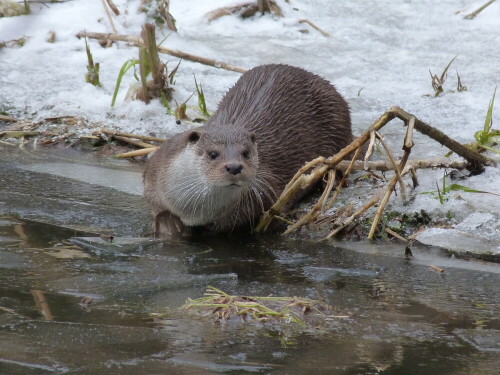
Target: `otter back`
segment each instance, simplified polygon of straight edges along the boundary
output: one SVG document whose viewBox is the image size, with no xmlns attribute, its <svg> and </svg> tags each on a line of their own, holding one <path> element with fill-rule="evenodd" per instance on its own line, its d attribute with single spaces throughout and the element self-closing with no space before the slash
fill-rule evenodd
<svg viewBox="0 0 500 375">
<path fill-rule="evenodd" d="M 256 67 L 245 73 L 225 95 L 214 115 L 210 119 L 205 126 L 228 126 L 239 125 L 254 133 L 256 137 L 260 163 L 280 180 L 278 188 L 280 191 L 304 163 L 319 156 L 327 157 L 335 154 L 352 141 L 352 133 L 349 106 L 332 84 L 320 77 L 303 69 L 286 65 L 271 64 Z"/>
</svg>

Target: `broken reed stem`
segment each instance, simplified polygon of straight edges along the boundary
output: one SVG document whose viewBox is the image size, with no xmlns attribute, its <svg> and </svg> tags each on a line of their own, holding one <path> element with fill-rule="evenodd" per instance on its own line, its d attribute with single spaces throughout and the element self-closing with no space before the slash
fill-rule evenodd
<svg viewBox="0 0 500 375">
<path fill-rule="evenodd" d="M 371 132 L 370 135 L 370 141 L 364 159 L 365 162 L 364 167 L 365 170 L 368 170 L 368 166 L 369 160 L 371 156 L 372 155 L 376 137 L 375 136 L 375 132 Z"/>
<path fill-rule="evenodd" d="M 302 187 L 309 186 L 317 182 L 328 170 L 333 169 L 347 156 L 359 148 L 372 137 L 371 133 L 377 131 L 393 119 L 397 117 L 404 121 L 411 131 L 407 132 L 404 149 L 405 153 L 401 162 L 399 172 L 401 173 L 408 159 L 410 149 L 412 144 L 412 132 L 413 128 L 437 141 L 468 161 L 467 169 L 477 173 L 483 170 L 485 165 L 495 166 L 494 161 L 464 146 L 450 138 L 440 131 L 419 120 L 399 107 L 392 107 L 381 116 L 365 131 L 355 140 L 350 144 L 341 150 L 335 155 L 326 159 L 322 157 L 317 158 L 312 161 L 307 163 L 300 169 L 286 186 L 277 200 L 269 210 L 263 213 L 255 231 L 260 232 L 265 231 L 273 219 L 274 215 L 278 214 L 284 205 L 288 203 Z M 304 175 L 310 168 L 314 168 L 308 175 Z M 372 206 L 377 202 L 369 201 Z M 333 235 L 338 232 L 334 231 Z"/>
<path fill-rule="evenodd" d="M 121 132 L 108 129 L 101 129 L 95 132 L 94 131 L 94 135 L 101 133 L 102 133 L 113 136 L 119 136 L 123 137 L 139 139 L 145 141 L 161 142 L 165 142 L 167 140 L 164 138 L 159 138 L 150 136 L 146 136 L 128 133 Z"/>
<path fill-rule="evenodd" d="M 382 135 L 378 132 L 374 132 L 376 136 L 379 140 L 383 147 L 385 151 L 390 163 L 394 166 L 394 172 L 398 179 L 400 187 L 400 191 L 401 195 L 403 201 L 406 201 L 406 190 L 400 173 L 397 167 L 397 164 L 392 152 L 383 139 Z"/>
<path fill-rule="evenodd" d="M 357 157 L 359 155 L 360 149 L 358 148 L 355 153 L 352 159 L 344 173 L 343 177 L 342 178 L 338 185 L 334 194 L 327 204 L 322 206 L 322 208 L 321 212 L 323 212 L 323 213 L 332 207 L 341 191 L 344 185 L 347 178 L 352 170 Z"/>
<path fill-rule="evenodd" d="M 316 212 L 320 211 L 321 208 L 324 202 L 330 193 L 333 187 L 335 180 L 335 171 L 333 170 L 328 171 L 327 184 L 325 188 L 321 197 L 320 198 L 310 211 L 309 211 L 293 224 L 288 228 L 287 228 L 283 234 L 285 235 L 295 230 L 310 220 Z"/>
<path fill-rule="evenodd" d="M 105 10 L 109 21 L 112 29 L 114 33 L 117 33 L 117 30 L 112 19 L 112 16 L 110 11 L 109 4 L 105 1 L 107 0 L 102 0 L 103 6 Z"/>
<path fill-rule="evenodd" d="M 8 116 L 0 114 L 0 121 L 7 122 L 18 122 L 19 120 L 15 118 Z"/>
<path fill-rule="evenodd" d="M 294 195 L 304 184 L 310 185 L 318 181 L 324 174 L 327 170 L 332 169 L 350 154 L 362 146 L 370 138 L 370 132 L 378 130 L 395 117 L 393 113 L 389 111 L 384 114 L 356 139 L 350 144 L 341 150 L 335 155 L 327 159 L 323 157 L 318 158 L 301 168 L 287 185 L 274 205 L 260 217 L 262 218 L 254 231 L 261 232 L 265 230 L 272 220 L 274 215 L 278 213 L 281 209 Z M 322 162 L 325 164 L 317 166 L 306 178 L 304 175 L 306 167 L 315 165 Z"/>
<path fill-rule="evenodd" d="M 113 12 L 116 16 L 120 15 L 120 11 L 119 10 L 112 0 L 106 0 L 107 3 L 109 7 Z"/>
<path fill-rule="evenodd" d="M 482 155 L 477 152 L 466 147 L 446 135 L 437 129 L 419 120 L 414 116 L 408 113 L 399 107 L 391 107 L 389 110 L 393 115 L 408 123 L 412 117 L 415 117 L 415 121 L 414 126 L 416 130 L 425 135 L 426 135 L 457 154 L 468 161 L 470 164 L 470 168 L 471 172 L 479 173 L 483 170 L 484 166 L 494 166 L 496 165 L 495 161 Z"/>
<path fill-rule="evenodd" d="M 410 166 L 405 167 L 408 168 L 411 175 L 412 182 L 413 186 L 413 188 L 415 188 L 419 185 L 415 169 L 414 167 L 410 165 Z M 463 169 L 465 169 L 465 163 L 462 163 L 464 167 Z M 457 169 L 459 168 L 454 168 Z M 452 166 L 451 168 L 453 168 Z"/>
<path fill-rule="evenodd" d="M 409 240 L 400 235 L 396 232 L 390 229 L 391 228 L 386 228 L 385 231 L 389 234 L 398 239 L 404 242 L 409 242 Z"/>
<path fill-rule="evenodd" d="M 247 69 L 230 64 L 207 58 L 190 54 L 182 51 L 170 49 L 162 46 L 157 47 L 158 52 L 164 53 L 176 57 L 210 66 L 240 73 L 245 73 Z M 119 41 L 127 42 L 138 47 L 144 47 L 144 43 L 138 38 L 128 35 L 113 33 L 103 33 L 87 32 L 83 31 L 75 35 L 79 38 L 85 37 L 93 39 Z"/>
<path fill-rule="evenodd" d="M 413 139 L 413 132 L 415 121 L 415 117 L 411 117 L 408 123 L 407 130 L 403 145 L 404 154 L 398 166 L 395 167 L 396 171 L 395 175 L 390 182 L 388 186 L 385 194 L 381 200 L 378 208 L 372 223 L 368 237 L 369 240 L 372 240 L 375 234 L 379 221 L 393 191 L 397 182 L 402 183 L 401 173 L 405 167 L 407 161 L 411 152 L 411 148 L 414 146 Z"/>
<path fill-rule="evenodd" d="M 155 148 L 158 147 L 153 145 L 142 141 L 136 140 L 131 139 L 131 138 L 115 135 L 112 137 L 120 141 L 131 144 L 132 145 L 143 148 Z"/>
<path fill-rule="evenodd" d="M 368 237 L 368 239 L 372 240 L 376 230 L 382 214 L 386 206 L 398 180 L 398 176 L 396 174 L 391 180 L 387 187 L 386 191 L 380 202 L 380 204 L 378 208 L 374 218 L 372 224 Z M 405 154 L 402 159 L 399 168 L 403 167 L 406 162 L 405 157 L 407 158 L 407 155 Z"/>
<path fill-rule="evenodd" d="M 476 10 L 471 13 L 464 16 L 463 18 L 469 20 L 473 19 L 474 18 L 481 12 L 495 1 L 496 0 L 490 0 Z"/>
<path fill-rule="evenodd" d="M 460 170 L 466 169 L 468 167 L 468 163 L 464 161 L 453 161 L 443 157 L 435 158 L 419 160 L 408 160 L 407 164 L 407 168 L 421 169 L 438 168 L 448 168 Z M 365 162 L 358 160 L 356 160 L 353 165 L 352 170 L 356 171 L 360 170 L 381 171 L 393 171 L 395 167 L 391 164 L 384 160 L 368 162 L 365 168 Z M 336 167 L 337 170 L 344 171 L 348 169 L 350 162 L 346 161 L 341 161 Z"/>
<path fill-rule="evenodd" d="M 330 37 L 330 34 L 322 29 L 311 21 L 307 19 L 302 19 L 297 22 L 301 23 L 306 23 L 326 37 Z"/>
<path fill-rule="evenodd" d="M 49 321 L 54 319 L 52 318 L 54 318 L 51 312 L 49 304 L 44 291 L 38 290 L 31 290 L 32 295 L 36 306 L 39 311 L 43 315 L 44 319 Z"/>
<path fill-rule="evenodd" d="M 347 219 L 335 229 L 327 235 L 324 239 L 330 239 L 337 235 L 338 233 L 353 222 L 356 218 L 360 216 L 370 208 L 379 202 L 383 192 L 383 190 L 381 189 L 375 193 L 364 205 L 355 212 Z"/>
<path fill-rule="evenodd" d="M 325 189 L 325 197 L 321 201 L 320 209 L 317 211 L 315 215 L 314 214 L 312 219 L 313 219 L 318 216 L 320 212 L 324 212 L 326 207 L 328 203 L 328 199 L 327 199 L 331 192 L 334 186 L 335 181 L 337 176 L 337 170 L 333 170 L 328 172 L 328 176 L 327 185 Z M 342 184 L 344 179 L 340 180 L 340 184 Z M 330 175 L 331 177 L 331 182 L 330 179 Z"/>
<path fill-rule="evenodd" d="M 150 148 L 146 148 L 142 149 L 115 155 L 116 158 L 130 158 L 134 157 L 143 156 L 147 155 L 157 150 L 160 147 L 152 147 Z"/>
</svg>

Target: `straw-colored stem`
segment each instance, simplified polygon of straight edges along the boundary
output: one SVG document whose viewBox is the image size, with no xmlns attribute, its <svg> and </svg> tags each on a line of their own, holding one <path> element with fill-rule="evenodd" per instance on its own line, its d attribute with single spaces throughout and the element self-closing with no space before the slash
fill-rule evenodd
<svg viewBox="0 0 500 375">
<path fill-rule="evenodd" d="M 159 147 L 156 147 L 152 148 L 146 148 L 129 152 L 124 153 L 116 155 L 115 157 L 118 158 L 130 158 L 134 157 L 143 156 L 147 155 L 157 150 L 158 148 Z"/>
<path fill-rule="evenodd" d="M 397 164 L 395 159 L 390 149 L 387 145 L 380 133 L 376 132 L 375 131 L 376 136 L 383 147 L 385 151 L 390 163 L 394 166 L 394 172 L 398 179 L 400 187 L 401 197 L 403 201 L 406 201 L 406 191 L 405 186 L 400 173 L 397 167 Z"/>
</svg>

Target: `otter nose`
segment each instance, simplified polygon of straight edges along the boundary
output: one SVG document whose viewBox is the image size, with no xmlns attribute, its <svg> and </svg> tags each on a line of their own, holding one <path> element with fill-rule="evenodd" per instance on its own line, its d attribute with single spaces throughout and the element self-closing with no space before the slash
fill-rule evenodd
<svg viewBox="0 0 500 375">
<path fill-rule="evenodd" d="M 240 174 L 243 168 L 243 165 L 239 164 L 227 164 L 225 167 L 226 171 L 230 174 L 235 175 Z"/>
</svg>

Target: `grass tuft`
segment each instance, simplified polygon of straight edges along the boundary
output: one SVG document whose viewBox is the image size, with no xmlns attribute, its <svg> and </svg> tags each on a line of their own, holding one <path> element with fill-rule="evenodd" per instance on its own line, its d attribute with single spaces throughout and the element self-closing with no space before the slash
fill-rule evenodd
<svg viewBox="0 0 500 375">
<path fill-rule="evenodd" d="M 198 106 L 203 115 L 208 118 L 212 115 L 208 112 L 207 108 L 204 94 L 203 89 L 201 83 L 198 85 L 195 75 L 193 74 L 194 79 L 196 88 L 196 90 L 198 97 Z"/>
<path fill-rule="evenodd" d="M 457 57 L 456 55 L 448 64 L 443 71 L 439 77 L 435 74 L 434 74 L 429 70 L 430 75 L 432 80 L 431 83 L 435 93 L 434 94 L 435 97 L 439 96 L 440 94 L 444 92 L 444 88 L 443 87 L 444 83 L 446 80 L 447 76 L 447 72 L 449 68 L 453 62 Z"/>
<path fill-rule="evenodd" d="M 496 138 L 500 136 L 500 131 L 492 130 L 493 121 L 492 117 L 495 98 L 496 92 L 496 86 L 495 89 L 491 100 L 490 100 L 484 125 L 483 130 L 478 131 L 474 134 L 477 144 L 475 144 L 473 148 L 477 150 L 481 148 L 497 153 L 500 153 L 500 151 L 490 147 L 497 144 L 497 140 Z"/>
<path fill-rule="evenodd" d="M 88 42 L 86 37 L 85 40 L 86 50 L 88 62 L 87 68 L 87 72 L 85 75 L 86 82 L 91 84 L 97 87 L 101 87 L 101 84 L 99 78 L 99 71 L 100 67 L 99 63 L 94 63 L 92 54 L 89 47 Z"/>
<path fill-rule="evenodd" d="M 276 297 L 236 296 L 230 295 L 214 287 L 208 286 L 203 297 L 196 299 L 188 299 L 183 308 L 191 310 L 205 311 L 216 319 L 216 321 L 225 321 L 236 315 L 243 320 L 251 320 L 263 322 L 269 321 L 300 324 L 304 324 L 303 316 L 312 313 L 320 314 L 326 316 L 324 311 L 332 309 L 320 301 L 311 300 L 306 298 L 292 297 Z"/>
</svg>

